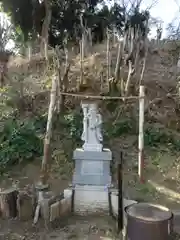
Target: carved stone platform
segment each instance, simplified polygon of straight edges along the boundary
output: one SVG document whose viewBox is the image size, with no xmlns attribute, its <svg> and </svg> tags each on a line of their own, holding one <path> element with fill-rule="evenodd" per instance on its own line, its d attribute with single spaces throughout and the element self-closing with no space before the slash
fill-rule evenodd
<svg viewBox="0 0 180 240">
<path fill-rule="evenodd" d="M 76 149 L 73 154 L 73 158 L 75 161 L 75 171 L 73 177 L 73 185 L 78 184 L 83 185 L 81 184 L 88 185 L 86 184 L 93 185 L 101 185 L 105 186 L 111 184 L 110 167 L 110 162 L 112 159 L 112 153 L 109 149 L 105 149 L 104 148 L 102 152 L 94 151 L 85 151 L 82 149 Z"/>
</svg>

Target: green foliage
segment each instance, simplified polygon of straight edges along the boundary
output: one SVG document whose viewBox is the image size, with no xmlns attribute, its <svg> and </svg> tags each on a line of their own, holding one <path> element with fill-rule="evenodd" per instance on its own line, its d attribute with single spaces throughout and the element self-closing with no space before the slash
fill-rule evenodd
<svg viewBox="0 0 180 240">
<path fill-rule="evenodd" d="M 136 124 L 134 120 L 129 118 L 125 118 L 120 120 L 115 123 L 109 122 L 105 123 L 103 128 L 104 130 L 104 136 L 107 140 L 114 137 L 119 137 L 125 134 L 135 134 L 136 127 L 135 123 Z"/>
<path fill-rule="evenodd" d="M 80 141 L 82 132 L 82 121 L 83 117 L 81 112 L 74 112 L 70 113 L 67 113 L 64 117 L 63 119 L 60 119 L 61 129 L 62 127 L 65 131 L 65 133 L 68 139 L 69 138 L 73 139 L 73 141 L 78 142 Z"/>
<path fill-rule="evenodd" d="M 157 147 L 159 143 L 160 144 L 166 144 L 171 142 L 171 137 L 166 135 L 162 130 L 163 129 L 152 128 L 154 127 L 147 127 L 149 128 L 145 129 L 144 140 L 145 145 L 154 146 L 152 147 Z"/>
<path fill-rule="evenodd" d="M 117 100 L 108 100 L 106 104 L 106 109 L 110 112 L 114 112 L 116 109 L 119 103 L 119 101 Z"/>
<path fill-rule="evenodd" d="M 45 133 L 46 129 L 47 121 L 47 114 L 42 115 L 36 116 L 33 120 L 32 118 L 33 127 L 35 128 L 36 132 L 36 133 L 40 134 Z"/>
<path fill-rule="evenodd" d="M 149 19 L 150 15 L 149 11 L 144 11 L 140 12 L 140 8 L 139 8 L 138 4 L 133 8 L 131 9 L 129 18 L 128 19 L 127 23 L 125 27 L 127 29 L 130 25 L 135 31 L 138 27 L 144 37 L 146 34 L 147 29 L 146 22 Z"/>
<path fill-rule="evenodd" d="M 80 141 L 83 127 L 82 124 L 82 118 L 83 120 L 82 112 L 72 112 L 74 113 L 69 113 L 64 116 L 64 118 L 61 118 L 59 121 L 61 129 L 63 129 L 66 137 L 71 139 L 77 143 Z M 133 119 L 130 119 L 126 118 L 128 119 L 123 119 L 118 121 L 114 124 L 111 123 L 113 122 L 107 122 L 103 124 L 103 135 L 105 139 L 105 140 L 109 140 L 111 138 L 119 137 L 125 134 L 134 134 L 136 129 L 135 122 Z"/>
<path fill-rule="evenodd" d="M 163 130 L 164 129 L 158 128 L 149 127 L 145 129 L 144 138 L 144 142 L 145 146 L 156 147 L 158 147 L 160 145 L 167 145 L 171 150 L 180 151 L 180 140 L 176 138 L 175 137 L 172 133 L 168 133 Z"/>
<path fill-rule="evenodd" d="M 0 131 L 0 172 L 3 172 L 5 169 L 13 164 L 28 160 L 33 160 L 33 158 L 38 157 L 42 155 L 43 145 L 42 139 L 39 138 L 36 132 L 36 130 L 35 126 L 33 122 L 19 122 L 15 119 L 11 119 L 6 121 L 4 125 Z"/>
<path fill-rule="evenodd" d="M 82 14 L 84 23 L 89 28 L 91 28 L 94 42 L 103 41 L 104 37 L 104 32 L 107 27 L 110 28 L 115 27 L 122 33 L 125 27 L 125 19 L 128 18 L 128 23 L 137 28 L 138 27 L 142 28 L 142 33 L 144 28 L 144 22 L 148 17 L 147 11 L 144 13 L 139 11 L 139 4 L 133 4 L 131 13 L 129 16 L 125 16 L 126 12 L 130 12 L 119 3 L 111 4 L 111 8 L 106 4 L 107 2 L 103 0 L 94 0 L 90 1 L 82 0 L 51 0 L 51 6 L 52 16 L 49 31 L 49 43 L 51 46 L 62 45 L 65 38 L 70 41 L 79 42 L 79 38 L 81 37 L 82 30 L 80 22 L 80 17 Z M 14 1 L 10 0 L 0 0 L 4 10 L 11 18 L 11 20 L 17 29 L 21 28 L 23 35 L 19 30 L 15 35 L 15 39 L 26 42 L 37 37 L 39 33 L 41 36 L 42 26 L 45 16 L 45 6 L 43 0 L 41 4 L 39 0 L 18 0 Z M 101 3 L 101 8 L 97 7 Z"/>
<path fill-rule="evenodd" d="M 12 21 L 15 25 L 16 26 L 20 26 L 24 35 L 25 38 L 27 39 L 27 38 L 31 28 L 31 32 L 33 28 L 33 15 L 32 17 L 33 9 L 33 5 L 31 0 L 22 0 L 24 1 L 19 0 L 15 1 L 7 0 L 2 0 L 0 1 L 2 4 L 3 8 L 4 12 L 5 12 L 10 16 Z"/>
<path fill-rule="evenodd" d="M 69 156 L 65 153 L 67 153 L 66 148 L 65 150 L 63 146 L 60 146 L 60 148 L 53 151 L 52 158 L 53 158 L 53 162 L 52 169 L 54 173 L 58 175 L 58 177 L 61 176 L 61 179 L 66 180 L 64 179 L 68 179 L 71 175 L 72 177 L 73 167 L 72 155 L 70 159 Z"/>
<path fill-rule="evenodd" d="M 76 142 L 78 143 L 80 141 L 83 127 L 82 123 L 83 125 L 82 118 L 83 120 L 82 112 L 71 112 L 73 113 L 68 113 L 62 118 L 58 121 L 60 125 L 59 127 L 63 130 L 61 133 L 62 133 L 62 135 L 64 130 L 64 136 L 71 139 Z M 113 123 L 110 121 L 104 123 L 102 129 L 105 140 L 109 140 L 111 138 L 119 137 L 125 134 L 135 134 L 136 132 L 136 123 L 133 119 L 127 118 L 125 118 L 120 120 L 115 123 Z M 58 126 L 54 127 L 57 128 L 57 127 Z"/>
</svg>

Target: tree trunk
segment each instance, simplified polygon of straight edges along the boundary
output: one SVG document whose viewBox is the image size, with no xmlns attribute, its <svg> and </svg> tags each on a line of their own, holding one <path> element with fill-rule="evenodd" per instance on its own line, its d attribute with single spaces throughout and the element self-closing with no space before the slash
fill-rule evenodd
<svg viewBox="0 0 180 240">
<path fill-rule="evenodd" d="M 108 31 L 108 28 L 107 30 L 107 45 L 106 54 L 107 68 L 107 77 L 106 75 L 107 79 L 107 84 L 109 82 L 110 76 L 110 67 L 109 69 L 110 61 L 110 35 Z"/>
<path fill-rule="evenodd" d="M 133 62 L 129 61 L 129 68 L 128 75 L 125 87 L 125 96 L 128 96 L 129 89 L 131 77 L 132 69 L 132 63 Z"/>
<path fill-rule="evenodd" d="M 57 76 L 58 74 L 57 89 L 57 109 L 58 115 L 61 111 L 62 97 L 61 93 L 62 91 L 62 86 L 61 71 L 61 66 L 60 57 L 60 53 L 58 47 L 55 48 L 55 49 L 57 60 L 57 74 L 58 72 Z"/>
<path fill-rule="evenodd" d="M 121 42 L 119 42 L 118 51 L 116 64 L 115 71 L 115 81 L 118 82 L 120 75 L 120 68 L 122 56 L 121 53 L 122 53 L 121 49 L 122 51 L 121 47 L 122 49 Z"/>
<path fill-rule="evenodd" d="M 80 42 L 80 72 L 81 72 L 80 76 L 80 80 L 78 88 L 80 88 L 80 86 L 82 86 L 84 82 L 84 39 L 82 35 L 82 38 Z"/>
<path fill-rule="evenodd" d="M 48 43 L 49 31 L 49 27 L 50 25 L 52 12 L 51 7 L 49 0 L 44 0 L 45 8 L 45 16 L 42 28 L 42 32 L 41 37 L 42 37 L 40 47 L 41 55 L 46 58 L 47 61 L 48 55 L 47 57 L 48 53 Z"/>
<path fill-rule="evenodd" d="M 92 38 L 92 32 L 91 28 L 88 28 L 88 32 L 89 46 L 89 50 L 91 54 L 92 52 L 93 41 Z"/>
</svg>

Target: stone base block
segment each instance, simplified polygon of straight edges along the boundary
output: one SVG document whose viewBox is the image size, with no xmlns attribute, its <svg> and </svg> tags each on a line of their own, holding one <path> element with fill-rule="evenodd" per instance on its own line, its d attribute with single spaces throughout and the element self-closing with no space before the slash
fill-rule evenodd
<svg viewBox="0 0 180 240">
<path fill-rule="evenodd" d="M 84 185 L 85 186 L 76 185 L 75 189 L 74 202 L 74 212 L 81 215 L 82 214 L 83 215 L 89 213 L 106 212 L 104 211 L 108 212 L 109 208 L 108 195 L 108 189 L 104 186 Z M 70 196 L 70 193 L 67 193 L 67 190 L 64 191 L 66 191 L 66 195 L 64 192 L 64 196 L 68 195 L 69 194 Z M 69 189 L 69 191 L 73 191 L 71 190 Z"/>
<path fill-rule="evenodd" d="M 82 185 L 100 185 L 105 186 L 103 185 L 111 184 L 110 163 L 112 159 L 112 152 L 108 149 L 103 149 L 103 151 L 85 151 L 82 149 L 76 149 L 73 154 L 73 158 L 75 161 L 75 171 L 73 177 L 73 184 Z"/>
<path fill-rule="evenodd" d="M 81 148 L 77 148 L 73 153 L 73 159 L 76 160 L 76 159 L 81 160 L 89 160 L 87 159 L 92 160 L 90 159 L 94 160 L 98 160 L 97 161 L 99 160 L 110 161 L 112 160 L 112 153 L 110 149 L 104 148 L 103 149 L 103 150 L 99 152 L 100 151 L 88 151 Z"/>
</svg>

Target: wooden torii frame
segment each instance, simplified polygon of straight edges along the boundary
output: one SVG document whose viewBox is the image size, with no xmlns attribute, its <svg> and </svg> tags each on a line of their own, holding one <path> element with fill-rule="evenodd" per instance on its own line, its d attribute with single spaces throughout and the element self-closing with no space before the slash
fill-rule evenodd
<svg viewBox="0 0 180 240">
<path fill-rule="evenodd" d="M 47 185 L 48 175 L 50 164 L 50 143 L 52 132 L 52 123 L 53 115 L 56 105 L 57 94 L 58 88 L 58 78 L 54 75 L 52 79 L 52 84 L 50 96 L 50 103 L 48 113 L 48 118 L 47 122 L 46 133 L 44 141 L 44 156 L 43 154 L 40 182 L 41 187 L 40 187 L 38 203 L 37 205 L 35 214 L 34 219 L 34 224 L 36 224 L 38 220 L 40 212 L 40 201 L 43 200 L 43 193 L 42 195 L 43 188 L 47 190 Z M 143 183 L 144 181 L 144 176 L 143 172 L 144 166 L 144 99 L 145 97 L 144 86 L 140 86 L 139 96 L 135 97 L 136 96 L 128 97 L 118 97 L 118 99 L 130 98 L 135 99 L 139 99 L 139 141 L 138 166 L 138 174 L 141 182 Z M 89 98 L 106 100 L 107 99 L 117 99 L 117 97 L 91 96 L 85 96 L 78 94 L 63 93 L 61 92 L 60 94 L 65 96 L 66 95 Z"/>
</svg>

